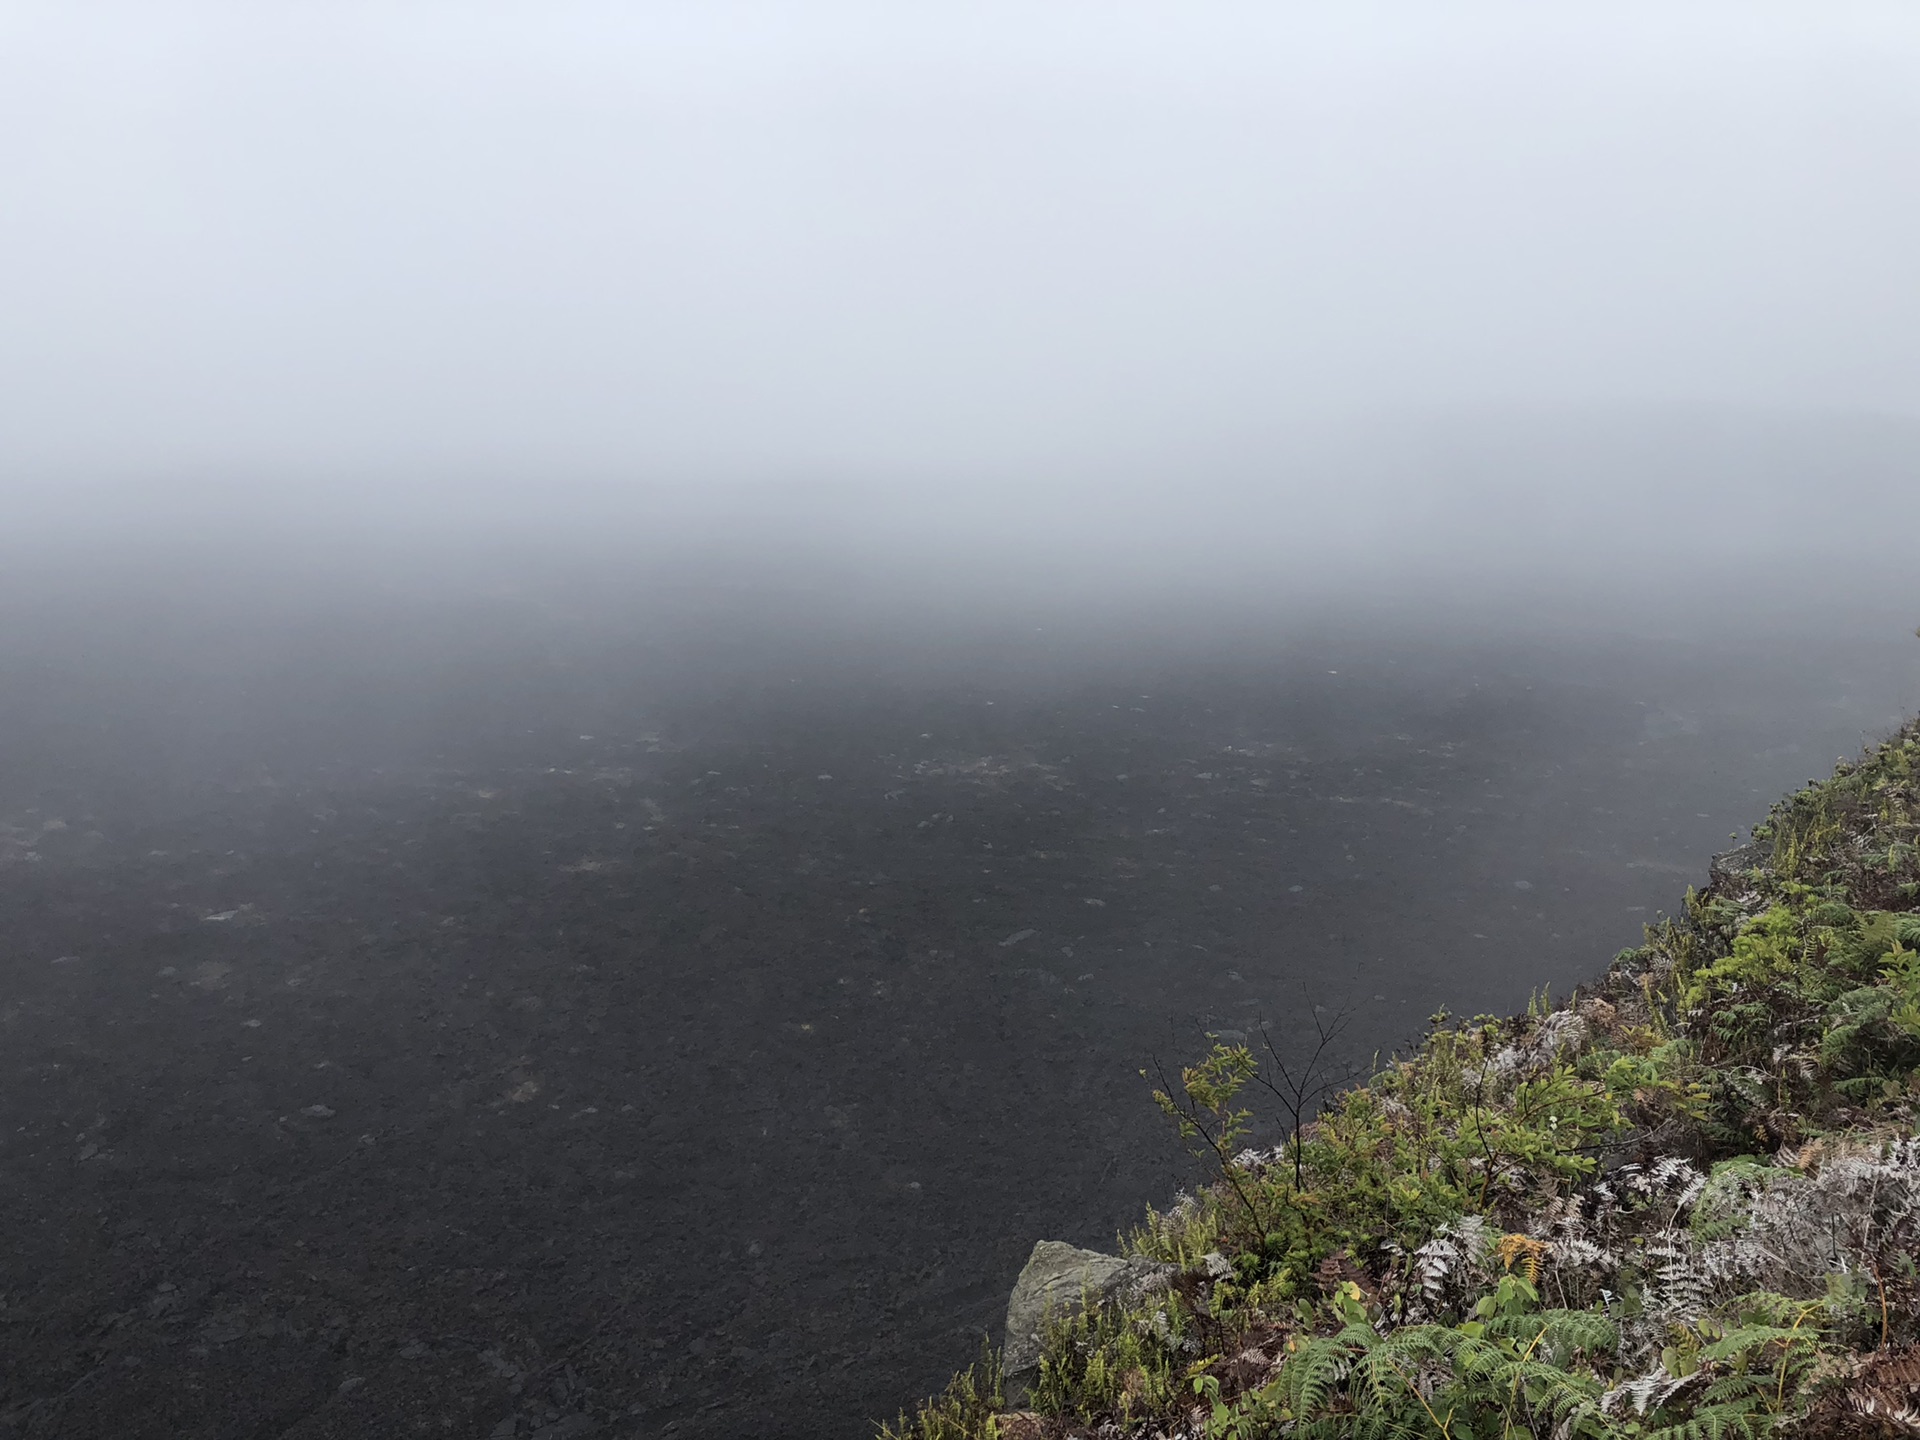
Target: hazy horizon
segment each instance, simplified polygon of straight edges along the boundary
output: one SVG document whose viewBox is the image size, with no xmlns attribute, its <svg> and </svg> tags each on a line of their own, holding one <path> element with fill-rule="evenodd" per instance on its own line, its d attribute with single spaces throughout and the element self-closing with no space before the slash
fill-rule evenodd
<svg viewBox="0 0 1920 1440">
<path fill-rule="evenodd" d="M 0 480 L 25 511 L 210 491 L 362 518 L 468 498 L 524 515 L 551 494 L 672 496 L 844 487 L 935 503 L 971 493 L 1242 484 L 1382 430 L 1616 414 L 1860 419 L 1910 428 L 1919 416 L 1920 20 L 1908 6 L 1637 5 L 1554 9 L 1478 3 L 1425 14 L 1394 7 L 1062 5 L 919 9 L 835 4 L 460 6 L 13 3 L 0 12 L 0 255 Z"/>
</svg>

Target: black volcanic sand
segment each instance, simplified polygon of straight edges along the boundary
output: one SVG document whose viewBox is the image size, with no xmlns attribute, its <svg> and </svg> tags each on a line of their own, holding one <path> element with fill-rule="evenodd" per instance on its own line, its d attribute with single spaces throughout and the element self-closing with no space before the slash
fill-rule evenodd
<svg viewBox="0 0 1920 1440">
<path fill-rule="evenodd" d="M 733 602 L 711 625 L 655 617 L 629 635 L 504 602 L 409 625 L 375 606 L 358 620 L 100 621 L 80 637 L 16 633 L 6 654 L 0 833 L 4 1393 L 8 1433 L 71 1436 L 857 1436 L 970 1359 L 1036 1238 L 1103 1245 L 1187 1175 L 1137 1072 L 1197 1051 L 1203 1030 L 1298 1034 L 1304 1004 L 1352 1007 L 1355 1055 L 1402 1042 L 1440 1005 L 1507 1011 L 1597 969 L 1778 794 L 1897 720 L 1911 685 L 1877 650 L 1588 639 L 1418 644 L 1356 624 L 1282 642 L 1163 635 L 1131 656 L 1125 635 L 1083 648 L 1005 633 L 915 656 L 916 640 L 755 619 Z"/>
</svg>

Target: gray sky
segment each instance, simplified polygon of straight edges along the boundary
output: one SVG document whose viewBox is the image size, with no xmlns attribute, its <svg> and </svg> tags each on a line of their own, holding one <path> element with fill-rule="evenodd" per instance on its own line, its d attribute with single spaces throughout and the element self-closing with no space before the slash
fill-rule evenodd
<svg viewBox="0 0 1920 1440">
<path fill-rule="evenodd" d="M 877 479 L 911 484 L 1077 473 L 1246 444 L 1333 416 L 1647 404 L 1916 414 L 1920 384 L 1920 7 L 1889 5 L 1068 3 L 522 3 L 53 3 L 0 5 L 0 482 L 32 488 L 78 476 L 152 482 L 219 473 L 254 484 Z"/>
</svg>

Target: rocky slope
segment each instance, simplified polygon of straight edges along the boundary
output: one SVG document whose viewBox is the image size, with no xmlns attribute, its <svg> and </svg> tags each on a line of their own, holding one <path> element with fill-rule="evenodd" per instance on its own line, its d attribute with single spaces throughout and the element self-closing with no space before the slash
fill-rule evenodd
<svg viewBox="0 0 1920 1440">
<path fill-rule="evenodd" d="M 1920 1435 L 1920 722 L 1777 805 L 1745 847 L 1715 861 L 1708 884 L 1572 999 L 1509 1018 L 1437 1016 L 1422 1046 L 1341 1095 L 1270 1151 L 1247 1148 L 1256 1106 L 1287 1101 L 1296 1057 L 1224 1042 L 1167 1082 L 1158 1096 L 1207 1178 L 1128 1238 L 1124 1285 L 1110 1266 L 1040 1320 L 1017 1315 L 1022 1408 L 1012 1408 L 995 1351 L 884 1435 L 888 1440 L 1035 1437 L 1504 1436 L 1654 1437 Z"/>
</svg>

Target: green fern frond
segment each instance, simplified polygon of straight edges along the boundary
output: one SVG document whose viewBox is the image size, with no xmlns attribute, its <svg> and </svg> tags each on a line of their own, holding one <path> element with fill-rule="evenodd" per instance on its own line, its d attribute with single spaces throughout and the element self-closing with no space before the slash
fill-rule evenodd
<svg viewBox="0 0 1920 1440">
<path fill-rule="evenodd" d="M 1755 1397 L 1765 1400 L 1775 1388 L 1775 1376 L 1763 1370 L 1741 1372 L 1722 1377 L 1709 1384 L 1702 1393 L 1703 1404 L 1712 1405 Z"/>
<path fill-rule="evenodd" d="M 1756 1352 L 1772 1344 L 1811 1340 L 1812 1336 L 1802 1328 L 1761 1324 L 1744 1326 L 1729 1332 L 1723 1337 L 1703 1347 L 1701 1357 L 1714 1362 L 1743 1362 L 1753 1358 Z"/>
<path fill-rule="evenodd" d="M 1319 1337 L 1309 1341 L 1287 1359 L 1276 1382 L 1278 1400 L 1284 1407 L 1303 1419 L 1325 1410 L 1352 1367 L 1353 1348 L 1338 1337 Z"/>
<path fill-rule="evenodd" d="M 1613 1350 L 1618 1342 L 1618 1329 L 1605 1314 L 1596 1311 L 1557 1309 L 1528 1314 L 1492 1317 L 1485 1322 L 1486 1333 L 1491 1337 L 1517 1340 L 1523 1344 L 1537 1343 L 1537 1348 L 1553 1354 L 1565 1354 L 1575 1351 L 1593 1353 Z"/>
<path fill-rule="evenodd" d="M 1773 1433 L 1774 1417 L 1758 1411 L 1745 1401 L 1699 1408 L 1685 1421 L 1647 1432 L 1642 1440 L 1762 1440 Z"/>
</svg>

